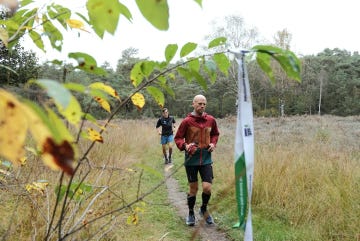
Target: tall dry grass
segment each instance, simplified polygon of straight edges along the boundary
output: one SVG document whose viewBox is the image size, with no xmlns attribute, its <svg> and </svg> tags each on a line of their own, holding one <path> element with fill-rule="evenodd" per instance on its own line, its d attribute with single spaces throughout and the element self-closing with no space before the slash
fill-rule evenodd
<svg viewBox="0 0 360 241">
<path fill-rule="evenodd" d="M 109 125 L 103 134 L 104 144 L 96 144 L 82 164 L 74 177 L 73 182 L 77 183 L 82 182 L 91 188 L 91 192 L 81 185 L 75 194 L 82 200 L 70 199 L 66 205 L 64 218 L 60 218 L 63 198 L 55 213 L 53 227 L 58 227 L 58 219 L 62 220 L 61 234 L 71 233 L 66 240 L 140 240 L 144 237 L 161 237 L 166 231 L 162 223 L 154 224 L 150 217 L 153 216 L 151 203 L 148 199 L 138 200 L 141 196 L 163 180 L 163 163 L 159 156 L 161 151 L 154 120 L 117 120 Z M 40 160 L 30 154 L 26 164 L 19 168 L 12 168 L 8 170 L 11 175 L 1 177 L 0 204 L 0 235 L 3 240 L 45 240 L 46 232 L 51 221 L 56 199 L 56 191 L 61 176 L 59 172 L 49 170 Z M 45 179 L 49 184 L 43 192 L 34 190 L 27 192 L 25 185 Z M 164 186 L 159 197 L 155 197 L 162 206 L 168 207 L 167 196 Z M 80 144 L 79 156 L 89 148 L 90 142 L 82 140 Z M 60 236 L 57 232 L 50 231 L 49 240 L 58 240 Z M 144 229 L 143 224 L 156 227 L 152 229 Z M 66 176 L 62 185 L 66 185 L 70 178 Z M 163 213 L 167 215 L 173 213 L 169 209 Z M 159 191 L 155 189 L 155 196 Z"/>
<path fill-rule="evenodd" d="M 360 188 L 360 117 L 306 116 L 308 117 L 266 118 L 255 118 L 255 165 L 253 198 L 254 232 L 255 240 L 343 240 L 347 241 L 360 240 Z M 163 180 L 163 163 L 159 138 L 155 130 L 156 119 L 146 120 L 122 120 L 114 121 L 103 134 L 105 143 L 96 145 L 73 180 L 78 181 L 83 180 L 93 188 L 92 193 L 83 193 L 83 202 L 70 202 L 64 224 L 64 231 L 77 227 L 113 210 L 117 211 L 94 222 L 69 237 L 69 240 L 158 240 L 162 237 L 166 240 L 189 240 L 191 233 L 184 224 L 183 217 L 177 217 L 175 210 L 168 202 L 166 188 L 162 186 L 142 201 L 120 210 Z M 55 189 L 60 177 L 58 172 L 51 171 L 38 159 L 31 157 L 26 165 L 20 168 L 9 170 L 11 175 L 1 176 L 0 195 L 0 234 L 3 240 L 43 240 L 55 202 Z M 218 119 L 221 136 L 215 153 L 213 194 L 210 204 L 210 208 L 219 227 L 226 231 L 234 240 L 241 240 L 241 232 L 230 227 L 237 221 L 234 191 L 234 133 L 236 121 L 234 118 Z M 25 191 L 25 184 L 38 180 L 47 180 L 49 185 L 43 193 Z M 183 171 L 176 175 L 183 188 L 187 191 L 185 175 Z M 175 166 L 182 165 L 183 154 L 175 150 Z M 128 224 L 128 218 L 135 213 L 138 217 L 138 224 Z M 80 146 L 80 153 L 87 149 L 88 143 L 82 142 Z M 50 240 L 57 240 L 57 234 L 53 233 Z"/>
<path fill-rule="evenodd" d="M 255 118 L 255 164 L 253 194 L 253 206 L 255 233 L 256 240 L 360 240 L 360 188 L 360 121 L 359 117 L 303 116 L 304 117 L 272 118 Z M 220 183 L 219 191 L 226 190 L 234 182 L 229 172 L 233 172 L 233 154 L 232 144 L 235 119 L 220 121 L 223 137 L 217 151 L 217 159 L 219 159 L 217 178 Z M 307 234 L 299 233 L 301 237 L 291 238 L 291 234 L 271 239 L 271 230 L 265 230 L 270 233 L 267 239 L 262 239 L 261 235 L 257 236 L 265 228 L 257 224 L 257 219 L 278 222 L 285 227 L 294 230 L 304 230 Z M 226 193 L 231 196 L 235 194 L 233 189 Z"/>
</svg>

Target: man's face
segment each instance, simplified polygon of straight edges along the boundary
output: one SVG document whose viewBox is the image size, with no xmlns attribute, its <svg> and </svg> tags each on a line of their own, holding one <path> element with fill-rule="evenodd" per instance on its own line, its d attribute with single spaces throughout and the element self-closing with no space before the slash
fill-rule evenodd
<svg viewBox="0 0 360 241">
<path fill-rule="evenodd" d="M 167 118 L 169 114 L 168 111 L 169 110 L 165 110 L 164 112 L 163 110 L 163 115 L 166 119 Z"/>
<path fill-rule="evenodd" d="M 205 111 L 206 105 L 206 99 L 202 97 L 198 97 L 200 98 L 196 98 L 193 103 L 193 107 L 195 112 L 200 115 Z"/>
</svg>

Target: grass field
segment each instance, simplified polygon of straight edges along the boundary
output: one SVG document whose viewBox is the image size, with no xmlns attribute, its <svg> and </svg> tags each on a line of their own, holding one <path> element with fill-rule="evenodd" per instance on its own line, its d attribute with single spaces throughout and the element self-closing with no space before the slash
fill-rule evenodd
<svg viewBox="0 0 360 241">
<path fill-rule="evenodd" d="M 255 241 L 360 241 L 360 117 L 307 116 L 280 118 L 255 118 L 255 163 L 253 197 L 252 205 L 254 237 Z M 162 154 L 158 136 L 155 130 L 156 119 L 144 120 L 117 120 L 111 123 L 104 135 L 104 144 L 96 144 L 73 179 L 77 182 L 84 180 L 85 185 L 80 188 L 66 207 L 61 229 L 62 234 L 74 232 L 65 240 L 189 240 L 192 234 L 184 223 L 183 217 L 178 217 L 167 197 L 167 191 L 164 185 L 152 191 L 164 178 Z M 3 240 L 44 240 L 47 227 L 50 222 L 56 198 L 55 191 L 61 178 L 60 173 L 49 170 L 37 158 L 29 156 L 26 165 L 19 168 L 10 168 L 8 174 L 0 173 L 0 234 Z M 221 135 L 214 156 L 214 184 L 210 208 L 218 226 L 229 235 L 229 240 L 242 240 L 242 230 L 231 228 L 237 221 L 234 182 L 234 133 L 236 121 L 234 118 L 218 119 Z M 29 193 L 25 188 L 26 184 L 45 179 L 49 184 L 43 192 L 35 191 Z M 182 190 L 188 190 L 184 170 L 174 174 Z M 183 163 L 183 155 L 175 148 L 174 169 Z M 58 240 L 59 233 L 51 231 L 49 240 Z M 89 143 L 83 142 L 80 147 L 80 154 L 88 147 Z M 58 209 L 55 213 L 54 225 L 61 215 Z M 65 184 L 70 178 L 65 176 Z M 81 225 L 85 225 L 74 233 Z M 0 169 L 5 170 L 4 164 Z"/>
</svg>

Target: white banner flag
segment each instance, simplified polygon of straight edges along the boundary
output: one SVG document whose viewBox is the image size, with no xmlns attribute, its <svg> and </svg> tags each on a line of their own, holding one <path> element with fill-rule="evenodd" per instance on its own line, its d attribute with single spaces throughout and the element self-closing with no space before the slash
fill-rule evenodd
<svg viewBox="0 0 360 241">
<path fill-rule="evenodd" d="M 236 193 L 236 197 L 238 209 L 239 223 L 234 227 L 241 227 L 245 229 L 244 241 L 253 241 L 251 205 L 252 188 L 254 167 L 254 139 L 253 116 L 250 88 L 246 66 L 244 59 L 246 51 L 242 51 L 235 56 L 238 63 L 238 96 L 237 117 L 237 121 L 235 137 L 235 173 Z"/>
</svg>

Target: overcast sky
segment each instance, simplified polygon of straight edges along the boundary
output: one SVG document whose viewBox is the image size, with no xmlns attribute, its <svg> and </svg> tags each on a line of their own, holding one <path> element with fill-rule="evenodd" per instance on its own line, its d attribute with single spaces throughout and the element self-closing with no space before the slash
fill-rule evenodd
<svg viewBox="0 0 360 241">
<path fill-rule="evenodd" d="M 160 31 L 156 29 L 142 17 L 133 0 L 120 1 L 129 8 L 133 16 L 133 23 L 129 23 L 125 18 L 121 17 L 117 32 L 114 36 L 106 34 L 102 41 L 94 34 L 83 32 L 79 39 L 77 32 L 71 33 L 65 40 L 62 53 L 49 49 L 46 55 L 42 54 L 40 59 L 51 58 L 57 58 L 64 61 L 69 52 L 85 52 L 94 56 L 100 65 L 105 61 L 110 62 L 112 66 L 116 66 L 117 61 L 121 56 L 121 52 L 128 47 L 133 47 L 139 49 L 139 57 L 149 57 L 156 60 L 164 60 L 163 52 L 167 44 L 177 43 L 180 47 L 187 42 L 201 42 L 206 34 L 211 30 L 211 21 L 233 14 L 241 16 L 244 20 L 247 27 L 256 27 L 261 36 L 272 42 L 276 31 L 287 29 L 292 35 L 291 50 L 300 55 L 316 54 L 327 48 L 337 48 L 360 52 L 360 31 L 357 26 L 360 21 L 360 16 L 356 0 L 345 0 L 341 1 L 331 0 L 304 0 L 300 1 L 278 0 L 267 1 L 263 0 L 203 0 L 203 9 L 193 0 L 168 0 L 170 11 L 170 27 L 168 31 Z M 60 4 L 67 5 L 79 12 L 84 5 L 85 0 L 61 0 Z"/>
</svg>

